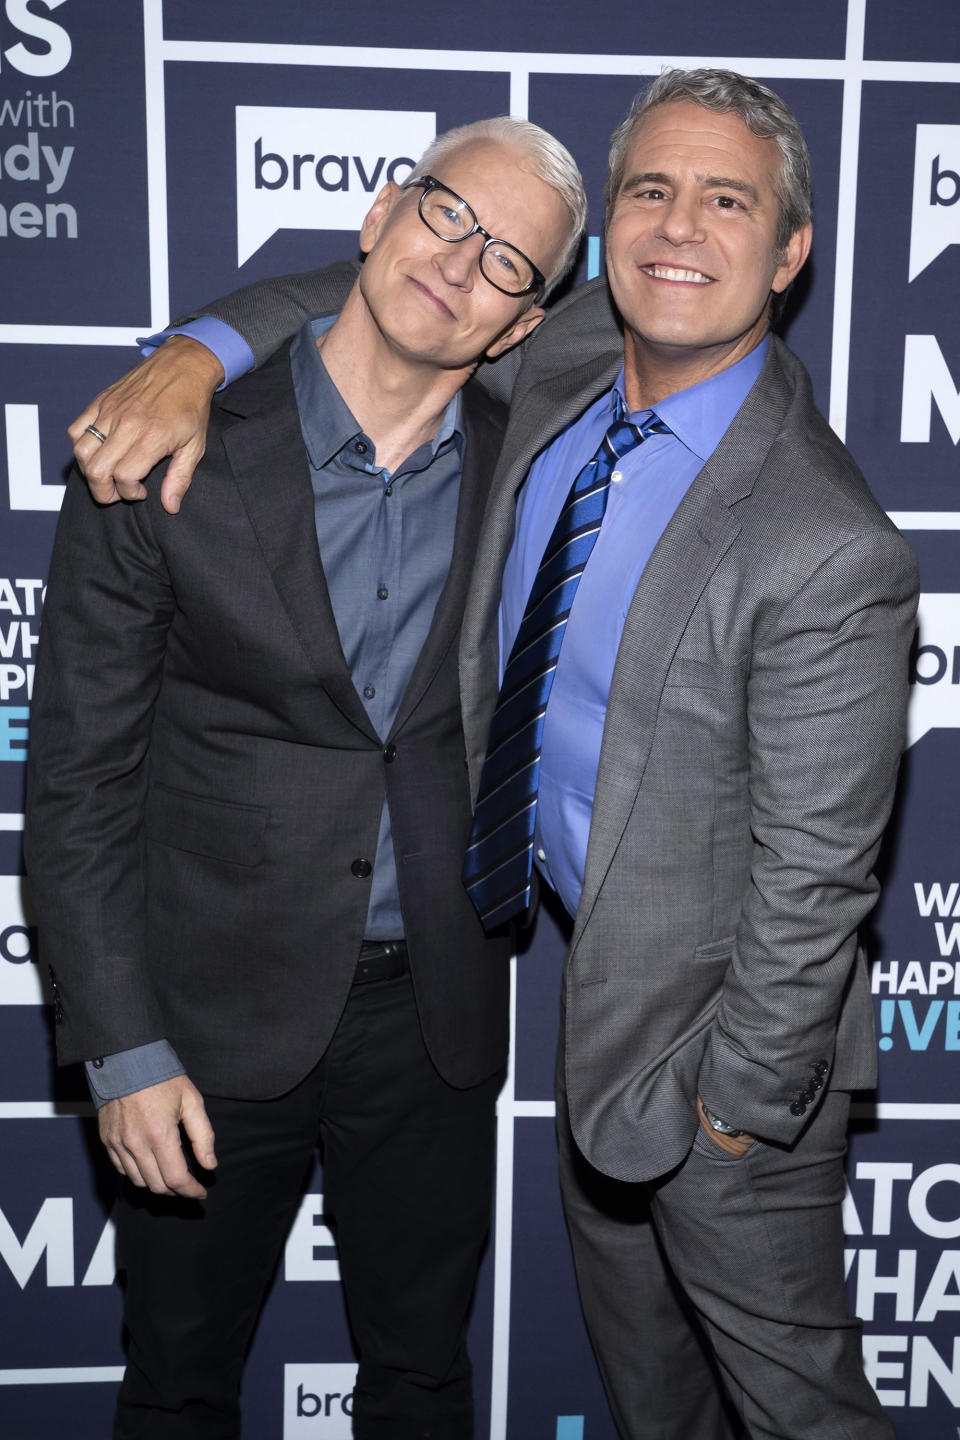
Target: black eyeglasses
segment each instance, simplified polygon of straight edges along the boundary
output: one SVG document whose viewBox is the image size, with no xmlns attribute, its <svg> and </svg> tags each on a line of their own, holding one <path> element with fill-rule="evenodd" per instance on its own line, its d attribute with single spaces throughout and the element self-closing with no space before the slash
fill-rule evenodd
<svg viewBox="0 0 960 1440">
<path fill-rule="evenodd" d="M 488 282 L 503 293 L 518 297 L 543 288 L 546 283 L 545 276 L 520 250 L 503 240 L 493 237 L 479 224 L 472 208 L 459 196 L 432 176 L 426 175 L 407 182 L 404 188 L 423 187 L 418 209 L 421 220 L 437 237 L 449 243 L 459 243 L 478 233 L 485 239 L 479 261 L 481 273 Z"/>
</svg>

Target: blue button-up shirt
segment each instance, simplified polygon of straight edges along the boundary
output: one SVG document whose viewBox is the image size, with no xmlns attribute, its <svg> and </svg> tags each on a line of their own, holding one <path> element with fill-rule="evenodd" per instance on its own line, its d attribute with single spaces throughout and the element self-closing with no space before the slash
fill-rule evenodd
<svg viewBox="0 0 960 1440">
<path fill-rule="evenodd" d="M 360 428 L 328 375 L 314 340 L 334 323 L 332 314 L 307 323 L 291 343 L 291 365 L 314 492 L 317 539 L 340 640 L 357 692 L 378 735 L 386 740 L 428 632 L 451 562 L 461 471 L 460 395 L 453 396 L 434 440 L 421 446 L 392 474 L 376 464 L 374 443 Z M 368 939 L 398 938 L 403 930 L 389 813 L 384 803 L 365 934 Z"/>
<path fill-rule="evenodd" d="M 451 399 L 435 438 L 417 449 L 392 475 L 376 463 L 375 447 L 350 412 L 324 366 L 314 340 L 334 323 L 334 314 L 308 322 L 291 343 L 291 367 L 315 499 L 314 512 L 319 549 L 344 656 L 371 723 L 381 738 L 387 738 L 426 636 L 451 562 L 462 466 L 461 402 L 459 393 Z M 97 1066 L 87 1061 L 86 1071 L 96 1105 L 185 1072 L 168 1040 L 161 1040 L 104 1058 Z M 367 939 L 399 938 L 403 929 L 389 811 L 383 803 L 365 932 Z"/>
<path fill-rule="evenodd" d="M 608 695 L 626 615 L 648 559 L 689 486 L 736 415 L 763 366 L 768 342 L 764 341 L 746 357 L 719 374 L 658 403 L 655 413 L 670 427 L 671 435 L 653 435 L 619 461 L 600 533 L 579 586 L 564 637 L 544 722 L 534 854 L 539 868 L 571 914 L 575 914 L 581 891 Z M 574 478 L 595 453 L 613 417 L 615 390 L 624 398 L 623 370 L 613 386 L 543 452 L 533 465 L 518 502 L 514 542 L 505 568 L 500 616 L 501 672 L 505 667 L 543 553 Z M 638 425 L 652 413 L 648 410 L 629 414 Z"/>
</svg>

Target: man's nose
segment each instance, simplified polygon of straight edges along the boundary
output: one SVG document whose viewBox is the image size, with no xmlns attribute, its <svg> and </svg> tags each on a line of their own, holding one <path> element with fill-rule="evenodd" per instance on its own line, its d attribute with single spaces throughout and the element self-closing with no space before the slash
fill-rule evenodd
<svg viewBox="0 0 960 1440">
<path fill-rule="evenodd" d="M 470 288 L 477 275 L 484 242 L 482 236 L 478 233 L 465 240 L 450 244 L 441 242 L 434 256 L 434 262 L 447 283 L 464 288 Z"/>
<path fill-rule="evenodd" d="M 665 208 L 660 217 L 659 232 L 672 244 L 678 245 L 698 241 L 704 239 L 704 233 L 699 205 L 694 197 L 675 196 Z"/>
</svg>

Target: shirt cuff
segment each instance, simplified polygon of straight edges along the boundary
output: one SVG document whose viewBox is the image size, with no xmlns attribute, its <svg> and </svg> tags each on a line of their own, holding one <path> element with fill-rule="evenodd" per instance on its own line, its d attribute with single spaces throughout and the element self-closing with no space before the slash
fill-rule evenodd
<svg viewBox="0 0 960 1440">
<path fill-rule="evenodd" d="M 172 335 L 183 334 L 200 342 L 215 355 L 223 367 L 225 379 L 218 389 L 222 389 L 254 368 L 254 356 L 250 347 L 240 334 L 224 322 L 212 316 L 201 316 L 183 325 L 143 337 L 137 337 L 137 343 L 144 355 L 150 355 Z"/>
<path fill-rule="evenodd" d="M 185 1073 L 185 1069 L 169 1041 L 159 1040 L 85 1063 L 85 1071 L 94 1105 L 98 1109 L 109 1100 L 124 1096 Z"/>
</svg>

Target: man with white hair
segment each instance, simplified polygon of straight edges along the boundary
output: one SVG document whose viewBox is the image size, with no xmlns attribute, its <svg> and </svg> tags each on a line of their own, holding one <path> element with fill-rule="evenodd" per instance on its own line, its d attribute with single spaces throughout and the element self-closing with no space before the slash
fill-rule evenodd
<svg viewBox="0 0 960 1440">
<path fill-rule="evenodd" d="M 487 938 L 461 886 L 460 869 L 471 817 L 455 646 L 484 507 L 503 432 L 503 409 L 470 379 L 480 359 L 505 352 L 544 318 L 538 302 L 571 262 L 584 224 L 585 201 L 577 167 L 559 144 L 527 122 L 503 119 L 466 126 L 435 141 L 407 186 L 382 188 L 359 233 L 365 264 L 333 266 L 318 278 L 314 316 L 273 362 L 224 393 L 215 407 L 195 504 L 174 522 L 159 504 L 159 484 L 143 506 L 96 507 L 79 478 L 68 485 L 51 568 L 34 695 L 25 846 L 44 954 L 54 976 L 59 1060 L 85 1060 L 106 1150 L 123 1179 L 118 1217 L 130 1351 L 114 1435 L 125 1440 L 217 1440 L 240 1435 L 239 1390 L 244 1353 L 319 1140 L 324 1162 L 324 1214 L 336 1237 L 348 1316 L 360 1359 L 352 1421 L 357 1440 L 467 1440 L 474 1434 L 466 1323 L 490 1216 L 495 1104 L 506 1057 L 509 941 Z"/>
</svg>

